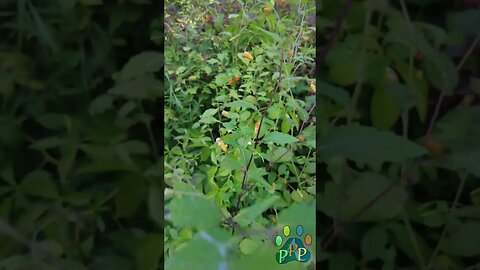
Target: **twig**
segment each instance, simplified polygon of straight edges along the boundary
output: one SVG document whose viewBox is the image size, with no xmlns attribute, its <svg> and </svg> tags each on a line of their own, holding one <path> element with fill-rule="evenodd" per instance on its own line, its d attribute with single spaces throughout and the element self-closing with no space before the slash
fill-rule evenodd
<svg viewBox="0 0 480 270">
<path fill-rule="evenodd" d="M 269 162 L 269 166 L 268 164 L 266 171 L 268 172 L 270 170 L 274 163 L 275 163 L 288 153 L 290 150 L 291 149 L 287 149 L 281 156 L 274 160 Z M 305 123 L 307 122 L 308 118 L 304 121 L 303 121 L 300 128 L 297 136 L 301 134 L 304 128 Z M 315 103 L 310 110 L 308 114 L 309 116 L 311 113 L 314 109 L 316 105 Z"/>
<path fill-rule="evenodd" d="M 461 175 L 461 180 L 459 185 L 457 189 L 456 195 L 450 209 L 449 216 L 453 216 L 454 212 L 459 200 L 464 188 L 468 175 L 463 175 L 462 177 Z M 439 250 L 441 242 L 445 236 L 447 229 L 447 225 L 446 223 L 442 231 L 439 239 L 430 259 L 427 265 L 426 270 L 432 269 L 432 265 L 437 254 Z"/>
<path fill-rule="evenodd" d="M 325 252 L 326 251 L 329 245 L 337 238 L 339 234 L 345 230 L 348 226 L 352 224 L 362 215 L 367 211 L 377 202 L 391 191 L 396 185 L 400 183 L 400 179 L 392 183 L 387 187 L 379 194 L 353 215 L 346 221 L 341 224 L 336 228 L 333 228 L 334 231 L 326 241 L 322 248 Z"/>
<path fill-rule="evenodd" d="M 440 108 L 443 102 L 444 98 L 446 94 L 446 90 L 444 89 L 443 89 L 437 101 L 428 129 L 426 136 L 427 137 L 430 135 L 437 120 L 439 114 Z M 460 71 L 466 61 L 471 54 L 474 50 L 480 40 L 480 35 L 477 35 L 477 36 L 457 66 L 457 71 Z"/>
<path fill-rule="evenodd" d="M 425 261 L 420 251 L 417 240 L 415 236 L 414 232 L 405 209 L 404 208 L 402 215 L 403 220 L 406 228 L 409 235 L 409 237 L 413 247 L 413 249 L 417 257 L 419 265 L 420 265 L 420 269 L 426 269 L 425 266 Z"/>
</svg>

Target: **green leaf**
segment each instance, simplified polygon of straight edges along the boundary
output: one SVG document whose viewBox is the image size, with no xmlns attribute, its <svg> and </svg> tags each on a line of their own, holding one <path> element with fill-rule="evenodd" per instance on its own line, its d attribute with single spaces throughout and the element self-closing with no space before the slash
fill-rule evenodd
<svg viewBox="0 0 480 270">
<path fill-rule="evenodd" d="M 347 105 L 349 103 L 350 97 L 347 91 L 342 88 L 340 88 L 324 83 L 319 83 L 317 84 L 317 88 L 318 94 L 330 98 L 336 102 L 343 105 Z"/>
<path fill-rule="evenodd" d="M 167 207 L 171 212 L 171 219 L 174 225 L 180 227 L 191 226 L 198 229 L 206 229 L 218 226 L 222 219 L 222 215 L 218 206 L 206 198 L 203 194 L 195 192 L 178 196 L 173 199 Z"/>
<path fill-rule="evenodd" d="M 252 25 L 255 30 L 257 30 L 257 32 L 260 32 L 265 34 L 269 37 L 273 39 L 273 41 L 277 42 L 281 42 L 282 39 L 281 38 L 278 34 L 268 31 L 261 27 L 259 27 L 256 25 Z"/>
<path fill-rule="evenodd" d="M 159 189 L 155 187 L 149 187 L 148 208 L 149 215 L 152 220 L 155 221 L 158 226 L 162 226 L 163 222 L 164 203 L 162 199 L 162 195 L 160 189 Z"/>
<path fill-rule="evenodd" d="M 145 180 L 138 176 L 134 174 L 128 175 L 119 184 L 118 191 L 115 196 L 116 218 L 128 218 L 134 215 L 142 203 L 144 202 L 147 190 L 146 191 L 146 187 Z"/>
<path fill-rule="evenodd" d="M 276 195 L 274 195 L 255 204 L 246 208 L 242 208 L 239 212 L 234 218 L 234 221 L 238 223 L 242 227 L 246 226 L 252 222 L 259 216 L 276 202 L 280 197 Z"/>
<path fill-rule="evenodd" d="M 258 111 L 258 110 L 256 106 L 249 102 L 243 101 L 235 101 L 230 103 L 229 103 L 225 105 L 226 107 L 237 108 L 249 108 Z"/>
<path fill-rule="evenodd" d="M 92 101 L 90 105 L 88 110 L 91 116 L 92 116 L 103 113 L 109 109 L 112 108 L 113 104 L 113 98 L 111 95 L 105 94 L 99 96 Z"/>
<path fill-rule="evenodd" d="M 229 79 L 228 75 L 224 73 L 220 73 L 222 74 L 218 74 L 215 78 L 215 84 L 218 86 L 222 86 L 226 85 Z"/>
<path fill-rule="evenodd" d="M 145 75 L 145 74 L 157 72 L 163 67 L 163 54 L 159 52 L 155 51 L 145 51 L 130 58 L 130 60 L 126 63 L 121 72 L 121 80 L 128 80 Z"/>
<path fill-rule="evenodd" d="M 273 152 L 271 157 L 269 160 L 272 162 L 281 163 L 288 162 L 292 159 L 293 155 L 293 152 L 290 150 L 284 147 L 277 147 Z"/>
<path fill-rule="evenodd" d="M 358 212 L 387 188 L 394 182 L 382 175 L 370 173 L 362 173 L 360 176 L 349 184 L 345 191 L 346 197 L 339 206 L 340 208 L 338 211 L 340 220 L 347 220 Z M 397 216 L 403 208 L 408 196 L 405 189 L 396 185 L 392 187 L 387 196 L 382 197 L 372 206 L 360 216 L 358 217 L 357 221 L 361 222 L 380 221 L 391 219 Z"/>
<path fill-rule="evenodd" d="M 161 82 L 157 79 L 152 76 L 141 76 L 135 78 L 131 80 L 120 82 L 122 83 L 117 83 L 115 87 L 109 90 L 108 93 L 115 95 L 121 96 L 127 99 L 146 99 L 159 96 L 161 89 Z"/>
<path fill-rule="evenodd" d="M 185 243 L 184 247 L 173 253 L 165 262 L 164 266 L 166 270 L 183 270 L 187 269 L 192 270 L 221 269 L 230 269 L 229 262 L 227 259 L 227 242 L 231 235 L 226 231 L 218 229 L 214 229 L 216 230 L 202 231 L 194 236 L 192 240 Z"/>
<path fill-rule="evenodd" d="M 446 94 L 452 94 L 454 89 L 458 82 L 458 73 L 454 63 L 446 54 L 440 53 L 436 51 L 433 51 L 429 54 L 425 53 L 425 57 L 426 59 L 424 68 L 427 76 L 433 87 L 441 91 L 445 91 Z"/>
<path fill-rule="evenodd" d="M 63 145 L 66 141 L 64 138 L 54 137 L 50 137 L 46 138 L 43 138 L 36 141 L 30 145 L 30 147 L 31 149 L 42 150 L 53 148 Z"/>
<path fill-rule="evenodd" d="M 335 48 L 327 55 L 326 62 L 330 67 L 329 71 L 329 75 L 333 82 L 341 86 L 348 86 L 353 84 L 357 81 L 359 73 L 360 59 L 360 53 L 354 51 L 344 47 Z"/>
<path fill-rule="evenodd" d="M 163 249 L 163 239 L 162 235 L 158 234 L 151 233 L 146 235 L 146 237 L 140 241 L 136 250 L 137 269 L 152 270 L 157 270 L 160 262 L 160 258 L 163 252 L 162 247 Z"/>
<path fill-rule="evenodd" d="M 201 118 L 205 118 L 207 117 L 214 116 L 218 111 L 218 109 L 207 109 L 201 116 Z"/>
<path fill-rule="evenodd" d="M 329 261 L 328 268 L 330 270 L 352 270 L 356 269 L 356 259 L 354 255 L 353 255 L 349 252 L 341 252 L 335 254 L 331 257 Z"/>
<path fill-rule="evenodd" d="M 291 135 L 279 132 L 271 132 L 267 134 L 263 140 L 267 143 L 270 142 L 281 145 L 290 144 L 294 143 L 298 141 L 298 138 L 291 136 Z"/>
<path fill-rule="evenodd" d="M 37 170 L 30 173 L 23 179 L 21 184 L 22 190 L 26 193 L 30 195 L 51 199 L 56 199 L 60 197 L 58 193 L 57 188 L 51 177 L 51 176 L 48 172 L 41 170 Z"/>
<path fill-rule="evenodd" d="M 242 253 L 245 254 L 252 254 L 263 244 L 248 238 L 245 238 L 240 242 L 239 247 Z"/>
<path fill-rule="evenodd" d="M 408 140 L 393 133 L 384 131 L 379 131 L 373 128 L 360 125 L 356 123 L 336 128 L 324 135 L 320 137 L 319 155 L 321 160 L 327 160 L 331 158 L 341 156 L 361 164 L 379 164 L 385 162 L 399 162 L 420 156 L 427 152 L 424 148 Z"/>
<path fill-rule="evenodd" d="M 372 260 L 378 257 L 382 258 L 382 256 L 386 251 L 385 247 L 387 243 L 387 234 L 385 229 L 379 226 L 375 226 L 368 230 L 364 235 L 361 244 L 361 250 L 363 259 L 368 260 L 366 261 Z"/>
<path fill-rule="evenodd" d="M 374 92 L 372 99 L 371 108 L 371 116 L 373 125 L 379 129 L 387 130 L 391 128 L 395 123 L 401 114 L 401 110 L 395 101 L 394 96 L 384 89 L 380 88 L 376 88 Z"/>
<path fill-rule="evenodd" d="M 254 181 L 261 187 L 271 194 L 273 194 L 275 190 L 273 189 L 272 185 L 267 182 L 264 178 L 263 176 L 267 173 L 265 169 L 266 168 L 256 168 L 253 161 L 252 161 L 252 165 L 248 173 L 248 177 Z"/>
<path fill-rule="evenodd" d="M 450 228 L 448 231 L 448 235 L 441 243 L 441 250 L 449 254 L 457 256 L 466 257 L 470 257 L 480 255 L 480 233 L 479 235 L 480 227 L 480 222 L 466 222 L 454 228 Z"/>
</svg>

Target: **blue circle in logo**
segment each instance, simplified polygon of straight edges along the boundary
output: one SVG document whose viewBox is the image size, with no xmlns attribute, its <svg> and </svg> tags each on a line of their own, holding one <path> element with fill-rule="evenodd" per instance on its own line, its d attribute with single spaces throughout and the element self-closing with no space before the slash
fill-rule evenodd
<svg viewBox="0 0 480 270">
<path fill-rule="evenodd" d="M 300 225 L 298 225 L 296 229 L 297 233 L 297 235 L 301 236 L 303 233 L 303 227 Z"/>
</svg>

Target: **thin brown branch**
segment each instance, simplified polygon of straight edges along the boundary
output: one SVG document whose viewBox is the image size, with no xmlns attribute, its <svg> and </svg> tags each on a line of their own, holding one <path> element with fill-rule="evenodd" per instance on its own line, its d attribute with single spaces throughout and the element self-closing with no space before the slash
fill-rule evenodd
<svg viewBox="0 0 480 270">
<path fill-rule="evenodd" d="M 270 170 L 274 163 L 275 163 L 288 153 L 290 150 L 291 149 L 287 149 L 283 154 L 276 159 L 269 162 L 269 166 L 268 164 L 266 171 L 268 172 Z M 297 136 L 301 135 L 301 134 L 308 119 L 308 118 L 304 121 L 303 121 L 300 128 Z M 308 114 L 309 115 L 311 114 L 314 109 L 316 105 L 315 103 L 310 110 Z"/>
<path fill-rule="evenodd" d="M 435 107 L 434 112 L 430 121 L 428 129 L 426 135 L 427 138 L 431 133 L 439 115 L 440 109 L 445 97 L 446 93 L 445 89 L 443 89 L 440 94 Z M 477 35 L 477 36 L 457 66 L 457 71 L 460 71 L 466 61 L 471 54 L 474 50 L 480 40 L 480 35 Z"/>
<path fill-rule="evenodd" d="M 347 220 L 341 224 L 336 228 L 333 228 L 333 232 L 330 236 L 325 242 L 322 249 L 326 251 L 328 247 L 339 235 L 342 232 L 348 227 L 355 222 L 361 216 L 367 211 L 376 203 L 382 198 L 393 190 L 394 187 L 400 183 L 400 180 L 397 180 L 385 188 L 385 189 L 369 202 Z"/>
</svg>

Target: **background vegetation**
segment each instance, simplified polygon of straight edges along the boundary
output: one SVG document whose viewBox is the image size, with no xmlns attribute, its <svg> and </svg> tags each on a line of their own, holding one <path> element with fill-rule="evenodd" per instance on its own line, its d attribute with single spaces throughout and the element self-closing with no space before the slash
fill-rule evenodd
<svg viewBox="0 0 480 270">
<path fill-rule="evenodd" d="M 158 149 L 162 142 L 161 80 L 157 74 L 163 66 L 161 8 L 143 0 L 119 1 L 85 0 L 56 1 L 2 0 L 0 4 L 0 257 L 0 269 L 158 269 L 162 252 L 162 206 L 160 182 L 162 178 L 162 168 Z"/>
<path fill-rule="evenodd" d="M 323 248 L 319 256 L 321 268 L 335 269 L 478 269 L 480 250 L 479 194 L 480 172 L 480 108 L 478 104 L 480 59 L 478 51 L 480 10 L 478 1 L 406 1 L 402 0 L 338 1 L 323 0 L 317 10 L 317 31 L 320 35 L 318 87 L 320 96 L 317 117 L 317 127 L 319 131 L 318 167 L 320 192 L 317 199 L 317 205 Z"/>
</svg>

